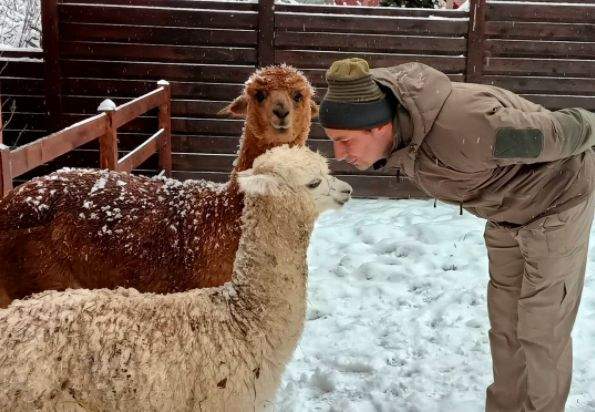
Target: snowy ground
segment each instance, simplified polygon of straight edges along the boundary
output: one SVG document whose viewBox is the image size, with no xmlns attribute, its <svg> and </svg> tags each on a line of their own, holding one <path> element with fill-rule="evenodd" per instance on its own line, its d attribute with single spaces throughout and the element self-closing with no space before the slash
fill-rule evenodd
<svg viewBox="0 0 595 412">
<path fill-rule="evenodd" d="M 302 339 L 285 375 L 278 403 L 278 411 L 331 411 L 335 412 L 402 411 L 445 411 L 450 412 L 483 411 L 485 389 L 491 381 L 491 360 L 489 352 L 486 295 L 488 263 L 483 240 L 484 222 L 467 213 L 458 216 L 458 208 L 439 204 L 434 210 L 432 201 L 406 200 L 354 200 L 340 212 L 326 214 L 320 219 L 309 250 L 310 277 L 308 318 Z M 595 289 L 595 246 L 593 241 L 590 248 L 588 273 L 581 308 L 574 331 L 575 367 L 573 386 L 566 411 L 595 411 Z"/>
</svg>

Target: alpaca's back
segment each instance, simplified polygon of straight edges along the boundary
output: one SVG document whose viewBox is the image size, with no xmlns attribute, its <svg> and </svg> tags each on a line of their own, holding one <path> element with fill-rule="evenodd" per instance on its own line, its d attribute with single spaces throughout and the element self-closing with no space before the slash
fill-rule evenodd
<svg viewBox="0 0 595 412">
<path fill-rule="evenodd" d="M 216 273 L 206 260 L 224 248 L 217 249 L 217 240 L 222 241 L 223 231 L 229 229 L 213 211 L 223 209 L 219 204 L 228 201 L 223 186 L 204 183 L 183 183 L 172 180 L 163 180 L 112 172 L 89 170 L 65 170 L 28 182 L 0 203 L 0 284 L 12 299 L 48 289 L 62 290 L 68 287 L 100 288 L 133 287 L 142 291 L 170 292 L 208 285 L 208 276 L 196 272 L 197 266 Z M 216 262 L 216 256 L 209 261 Z"/>
<path fill-rule="evenodd" d="M 5 382 L 0 388 L 0 410 L 29 410 L 26 406 L 34 405 L 43 407 L 62 406 L 59 401 L 77 403 L 89 410 L 161 410 L 166 411 L 203 410 L 243 410 L 237 399 L 252 399 L 255 390 L 263 391 L 254 387 L 254 370 L 266 360 L 261 353 L 254 353 L 250 345 L 260 346 L 258 340 L 266 341 L 263 336 L 254 335 L 255 326 L 243 320 L 243 325 L 249 329 L 249 338 L 238 326 L 228 310 L 233 303 L 223 287 L 216 290 L 197 290 L 178 294 L 162 295 L 140 294 L 134 290 L 80 290 L 43 293 L 0 312 L 0 344 L 3 349 L 0 353 L 0 381 Z"/>
</svg>

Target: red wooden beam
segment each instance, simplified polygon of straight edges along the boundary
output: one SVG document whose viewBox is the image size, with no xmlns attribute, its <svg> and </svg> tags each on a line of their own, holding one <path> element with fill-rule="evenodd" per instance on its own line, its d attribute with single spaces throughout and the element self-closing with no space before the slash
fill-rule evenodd
<svg viewBox="0 0 595 412">
<path fill-rule="evenodd" d="M 150 156 L 159 151 L 159 144 L 163 137 L 164 131 L 165 130 L 161 129 L 128 154 L 118 161 L 117 166 L 117 171 L 130 172 L 147 160 Z"/>
<path fill-rule="evenodd" d="M 161 137 L 160 137 L 158 149 L 159 155 L 159 165 L 161 169 L 165 171 L 166 176 L 171 176 L 172 166 L 171 132 L 171 88 L 169 82 L 162 80 L 157 83 L 162 87 L 164 92 L 164 98 L 163 102 L 159 108 L 159 128 L 164 131 Z"/>
<path fill-rule="evenodd" d="M 105 133 L 106 125 L 106 120 L 104 115 L 99 115 L 79 122 L 60 131 L 27 144 L 19 147 L 11 152 L 11 174 L 13 178 L 19 176 L 72 150 L 95 139 Z"/>
<path fill-rule="evenodd" d="M 6 196 L 12 189 L 11 159 L 11 155 L 10 148 L 0 143 L 0 197 Z"/>
<path fill-rule="evenodd" d="M 98 111 L 103 113 L 107 116 L 107 120 L 105 133 L 99 137 L 100 147 L 100 168 L 104 169 L 117 170 L 118 158 L 117 127 L 114 122 L 114 114 L 116 109 L 116 105 L 111 100 L 107 99 L 102 102 L 98 108 Z"/>
<path fill-rule="evenodd" d="M 0 95 L 0 144 L 4 143 L 3 142 L 3 129 L 4 127 L 2 119 L 2 100 Z"/>
<path fill-rule="evenodd" d="M 470 0 L 470 17 L 468 25 L 467 63 L 466 66 L 466 82 L 480 83 L 483 72 L 484 60 L 484 44 L 486 36 L 485 31 L 485 21 L 487 5 L 485 0 Z"/>
<path fill-rule="evenodd" d="M 41 13 L 42 15 L 42 46 L 44 54 L 45 82 L 45 87 L 46 103 L 49 114 L 50 120 L 48 127 L 48 131 L 54 131 L 60 129 L 61 125 L 60 117 L 62 112 L 61 103 L 61 83 L 60 60 L 59 35 L 58 6 L 58 0 L 43 0 Z"/>
<path fill-rule="evenodd" d="M 275 32 L 275 0 L 259 0 L 258 5 L 259 9 L 258 14 L 258 50 L 257 64 L 261 67 L 273 64 L 275 63 L 274 34 Z"/>
<path fill-rule="evenodd" d="M 116 108 L 113 115 L 114 126 L 118 128 L 140 116 L 150 110 L 158 107 L 167 101 L 165 87 L 161 87 L 142 96 L 124 104 Z M 168 89 L 170 84 L 166 82 Z"/>
</svg>

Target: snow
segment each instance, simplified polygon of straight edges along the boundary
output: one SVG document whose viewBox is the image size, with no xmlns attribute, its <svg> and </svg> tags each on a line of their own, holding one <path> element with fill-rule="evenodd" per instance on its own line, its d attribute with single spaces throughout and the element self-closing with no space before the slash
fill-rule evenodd
<svg viewBox="0 0 595 412">
<path fill-rule="evenodd" d="M 486 304 L 488 265 L 483 238 L 484 221 L 465 212 L 460 217 L 458 208 L 438 203 L 435 209 L 431 200 L 352 200 L 342 211 L 325 214 L 320 219 L 313 234 L 309 252 L 310 271 L 307 321 L 301 341 L 286 372 L 278 398 L 277 409 L 284 411 L 340 411 L 350 412 L 387 411 L 442 411 L 483 412 L 485 388 L 491 383 L 491 360 L 488 339 L 489 327 Z M 575 368 L 571 393 L 567 405 L 567 412 L 595 410 L 595 369 L 591 366 L 595 355 L 595 247 L 591 244 L 586 283 L 578 319 L 574 331 Z"/>
<path fill-rule="evenodd" d="M 0 43 L 0 53 L 4 51 L 9 51 L 7 52 L 14 51 L 25 51 L 36 52 L 40 52 L 43 50 L 37 47 L 16 47 L 6 44 Z"/>
<path fill-rule="evenodd" d="M 40 9 L 40 4 L 39 0 L 0 0 L 0 45 L 7 45 L 20 48 L 27 47 L 39 47 L 41 34 Z"/>
<path fill-rule="evenodd" d="M 470 0 L 467 0 L 456 10 L 460 11 L 464 11 L 469 12 L 470 10 Z"/>
<path fill-rule="evenodd" d="M 101 175 L 92 188 L 89 194 L 91 195 L 95 192 L 100 191 L 104 189 L 108 181 L 108 177 L 107 174 L 105 175 Z"/>
</svg>

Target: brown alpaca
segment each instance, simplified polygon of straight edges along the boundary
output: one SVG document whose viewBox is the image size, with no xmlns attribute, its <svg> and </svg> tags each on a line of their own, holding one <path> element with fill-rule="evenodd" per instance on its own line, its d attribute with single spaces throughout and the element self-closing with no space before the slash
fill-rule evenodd
<svg viewBox="0 0 595 412">
<path fill-rule="evenodd" d="M 243 93 L 220 113 L 246 118 L 238 155 L 228 183 L 220 185 L 202 181 L 181 182 L 170 179 L 154 179 L 122 173 L 84 169 L 66 169 L 32 180 L 14 191 L 0 202 L 0 307 L 5 307 L 14 299 L 49 289 L 133 287 L 142 292 L 170 293 L 196 288 L 218 286 L 230 280 L 241 233 L 241 216 L 243 208 L 243 194 L 238 191 L 237 173 L 250 168 L 255 158 L 270 148 L 284 144 L 304 146 L 310 130 L 311 118 L 317 114 L 317 107 L 313 100 L 313 89 L 305 77 L 293 67 L 282 65 L 260 69 L 248 79 Z"/>
</svg>

